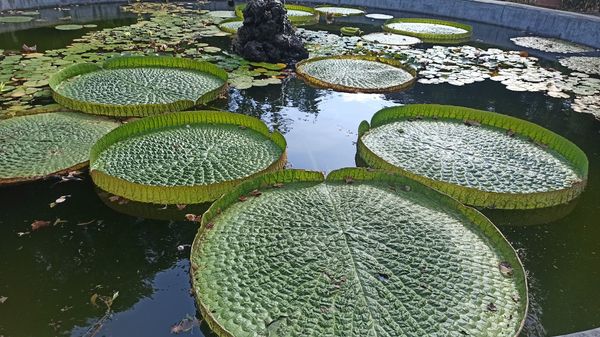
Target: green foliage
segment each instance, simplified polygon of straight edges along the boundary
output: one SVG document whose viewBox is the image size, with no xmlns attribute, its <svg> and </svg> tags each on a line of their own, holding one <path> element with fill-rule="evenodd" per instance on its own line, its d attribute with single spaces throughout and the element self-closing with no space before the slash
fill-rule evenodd
<svg viewBox="0 0 600 337">
<path fill-rule="evenodd" d="M 432 43 L 459 43 L 469 41 L 472 35 L 472 26 L 455 22 L 435 19 L 413 18 L 401 18 L 399 19 L 393 19 L 386 21 L 383 27 L 384 30 L 393 33 L 417 37 L 425 42 Z M 466 31 L 467 32 L 447 33 L 436 33 L 418 32 L 409 30 L 392 28 L 393 24 L 397 23 L 402 24 L 424 24 L 437 25 L 451 27 Z"/>
<path fill-rule="evenodd" d="M 347 36 L 359 36 L 363 34 L 363 31 L 356 27 L 342 27 L 340 30 L 341 34 Z"/>
<path fill-rule="evenodd" d="M 460 201 L 470 205 L 508 209 L 526 209 L 547 207 L 566 203 L 575 198 L 583 191 L 587 183 L 588 163 L 586 155 L 575 145 L 563 137 L 532 123 L 504 115 L 461 107 L 434 105 L 411 105 L 383 109 L 374 115 L 370 125 L 363 121 L 359 128 L 358 154 L 370 166 L 401 173 L 456 198 Z M 410 142 L 401 141 L 406 137 L 410 137 Z"/>
<path fill-rule="evenodd" d="M 50 175 L 62 173 L 87 166 L 90 148 L 101 137 L 119 125 L 117 122 L 84 114 L 62 112 L 18 117 L 0 121 L 0 146 L 2 154 L 0 158 L 0 185 L 9 184 L 40 179 Z"/>
<path fill-rule="evenodd" d="M 394 336 L 436 335 L 517 336 L 524 322 L 528 305 L 526 276 L 515 251 L 491 222 L 476 210 L 404 176 L 363 169 L 349 168 L 331 172 L 326 180 L 320 172 L 288 170 L 265 174 L 244 182 L 216 201 L 204 215 L 191 252 L 193 286 L 200 310 L 206 322 L 218 336 L 365 336 L 371 334 Z"/>
<path fill-rule="evenodd" d="M 125 198 L 136 201 L 161 204 L 193 204 L 214 200 L 240 182 L 259 173 L 281 169 L 286 163 L 286 141 L 279 132 L 270 133 L 266 125 L 258 119 L 240 114 L 210 111 L 174 113 L 150 117 L 128 123 L 108 134 L 97 142 L 91 150 L 90 161 L 91 168 L 90 173 L 97 186 L 106 191 Z"/>
<path fill-rule="evenodd" d="M 76 64 L 65 68 L 52 76 L 49 81 L 55 101 L 72 109 L 97 114 L 115 116 L 145 116 L 187 109 L 210 101 L 218 97 L 226 87 L 228 77 L 225 71 L 207 62 L 200 62 L 183 58 L 148 56 L 137 57 L 117 57 L 110 59 L 99 65 L 88 63 Z"/>
</svg>

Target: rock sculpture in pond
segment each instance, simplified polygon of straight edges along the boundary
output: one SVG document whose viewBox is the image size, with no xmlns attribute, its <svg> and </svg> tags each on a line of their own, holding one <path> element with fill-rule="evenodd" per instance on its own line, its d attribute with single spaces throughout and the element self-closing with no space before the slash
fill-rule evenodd
<svg viewBox="0 0 600 337">
<path fill-rule="evenodd" d="M 287 12 L 284 6 L 280 0 L 250 0 L 244 10 L 244 24 L 239 30 L 233 42 L 233 50 L 244 58 L 253 61 L 278 63 L 276 62 L 293 63 L 303 59 L 308 58 L 308 53 L 301 40 L 296 34 L 287 16 Z"/>
</svg>

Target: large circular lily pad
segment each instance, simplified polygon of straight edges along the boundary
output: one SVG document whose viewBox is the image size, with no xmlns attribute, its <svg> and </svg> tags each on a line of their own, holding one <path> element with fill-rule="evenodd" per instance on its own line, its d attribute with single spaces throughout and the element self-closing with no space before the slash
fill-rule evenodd
<svg viewBox="0 0 600 337">
<path fill-rule="evenodd" d="M 412 45 L 422 43 L 420 39 L 412 36 L 408 36 L 392 33 L 388 33 L 379 32 L 375 33 L 368 34 L 362 37 L 365 40 L 371 42 L 384 44 L 389 45 Z"/>
<path fill-rule="evenodd" d="M 300 5 L 290 4 L 284 4 L 286 9 L 288 18 L 292 24 L 297 25 L 303 25 L 317 23 L 319 19 L 319 14 L 314 8 Z M 235 13 L 239 18 L 243 18 L 243 12 L 246 7 L 246 4 L 240 4 L 235 7 Z"/>
<path fill-rule="evenodd" d="M 411 86 L 414 82 L 416 74 L 415 70 L 395 60 L 366 56 L 337 56 L 333 57 L 322 57 L 312 58 L 301 62 L 296 65 L 296 73 L 311 83 L 322 87 L 335 89 L 339 91 L 375 93 L 378 92 L 390 92 L 405 89 Z"/>
<path fill-rule="evenodd" d="M 593 51 L 594 49 L 589 47 L 560 39 L 543 37 L 531 36 L 522 36 L 520 37 L 515 37 L 510 39 L 515 45 L 528 48 L 554 53 L 581 53 Z"/>
<path fill-rule="evenodd" d="M 574 56 L 570 57 L 562 58 L 559 60 L 560 64 L 570 69 L 570 70 L 582 72 L 588 74 L 596 75 L 600 75 L 600 57 L 596 56 Z"/>
<path fill-rule="evenodd" d="M 270 133 L 266 125 L 258 119 L 238 114 L 209 111 L 183 112 L 150 117 L 126 124 L 103 137 L 92 149 L 90 159 L 91 175 L 96 185 L 106 191 L 125 198 L 136 201 L 163 204 L 188 204 L 212 201 L 243 180 L 260 173 L 281 168 L 285 163 L 285 139 L 278 132 Z"/>
<path fill-rule="evenodd" d="M 348 7 L 332 6 L 319 6 L 314 9 L 318 12 L 322 14 L 334 16 L 351 16 L 362 15 L 366 12 L 357 8 Z"/>
<path fill-rule="evenodd" d="M 243 19 L 240 19 L 236 17 L 236 18 L 227 19 L 222 21 L 218 26 L 222 31 L 232 34 L 236 34 L 239 29 L 243 26 Z"/>
<path fill-rule="evenodd" d="M 32 21 L 35 18 L 28 16 L 0 16 L 0 23 L 24 23 Z"/>
<path fill-rule="evenodd" d="M 467 204 L 479 206 L 510 209 L 523 209 L 549 207 L 569 202 L 583 191 L 587 181 L 588 163 L 586 155 L 575 145 L 566 139 L 537 125 L 508 116 L 460 107 L 432 105 L 413 105 L 383 109 L 374 115 L 370 126 L 366 121 L 360 125 L 358 148 L 360 157 L 370 166 L 400 172 L 448 194 Z"/>
<path fill-rule="evenodd" d="M 332 172 L 324 182 L 321 173 L 289 170 L 265 175 L 243 183 L 217 201 L 204 215 L 191 252 L 193 286 L 201 312 L 209 326 L 220 336 L 399 336 L 518 336 L 527 311 L 527 286 L 523 269 L 514 250 L 489 220 L 475 210 L 403 176 L 354 168 Z"/>
<path fill-rule="evenodd" d="M 81 168 L 87 165 L 90 149 L 96 141 L 111 130 L 119 125 L 117 122 L 83 114 L 60 112 L 18 117 L 0 121 L 0 185 L 34 180 L 43 178 L 47 176 Z"/>
<path fill-rule="evenodd" d="M 417 37 L 425 42 L 436 43 L 454 43 L 467 41 L 471 38 L 472 32 L 472 27 L 468 25 L 454 22 L 434 19 L 410 18 L 390 19 L 384 24 L 383 29 L 389 32 Z"/>
<path fill-rule="evenodd" d="M 59 103 L 73 109 L 95 114 L 118 116 L 144 116 L 187 109 L 199 104 L 205 103 L 218 97 L 226 86 L 227 80 L 227 72 L 207 62 L 199 62 L 188 59 L 169 57 L 149 57 L 119 57 L 111 59 L 100 65 L 88 63 L 72 65 L 53 75 L 49 82 L 52 89 L 54 99 Z"/>
</svg>

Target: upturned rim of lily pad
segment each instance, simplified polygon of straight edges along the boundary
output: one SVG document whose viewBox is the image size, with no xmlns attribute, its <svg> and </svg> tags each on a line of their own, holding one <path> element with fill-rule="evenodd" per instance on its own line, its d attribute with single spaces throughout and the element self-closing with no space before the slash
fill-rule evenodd
<svg viewBox="0 0 600 337">
<path fill-rule="evenodd" d="M 428 43 L 460 43 L 469 41 L 471 39 L 473 30 L 472 26 L 466 24 L 445 20 L 422 18 L 398 18 L 394 19 L 388 20 L 383 24 L 383 30 L 388 32 L 405 35 L 416 37 Z M 442 25 L 466 30 L 466 33 L 448 34 L 441 34 L 421 33 L 397 29 L 388 26 L 395 23 L 418 23 Z"/>
<path fill-rule="evenodd" d="M 404 90 L 410 87 L 415 83 L 417 76 L 417 71 L 412 67 L 394 59 L 362 55 L 338 55 L 336 56 L 325 56 L 310 58 L 302 61 L 296 64 L 296 74 L 305 80 L 309 83 L 322 88 L 335 89 L 333 90 L 353 93 L 386 93 Z M 412 79 L 401 84 L 389 87 L 379 88 L 357 88 L 328 82 L 318 79 L 303 71 L 302 66 L 309 63 L 327 59 L 342 59 L 361 60 L 381 63 L 395 67 L 408 72 L 412 77 Z"/>
<path fill-rule="evenodd" d="M 287 159 L 287 144 L 285 138 L 277 131 L 271 132 L 262 120 L 241 114 L 219 111 L 204 110 L 179 112 L 147 117 L 125 124 L 113 130 L 97 141 L 90 151 L 90 174 L 96 186 L 105 191 L 127 199 L 146 203 L 165 204 L 196 204 L 215 200 L 238 184 L 263 173 L 279 170 L 285 166 Z M 208 184 L 166 186 L 148 185 L 129 181 L 120 177 L 112 176 L 100 170 L 94 169 L 94 164 L 99 158 L 101 154 L 115 144 L 128 138 L 166 128 L 185 127 L 190 125 L 236 125 L 258 133 L 277 146 L 281 151 L 280 156 L 267 167 L 249 176 L 233 180 L 227 180 L 216 183 Z"/>
<path fill-rule="evenodd" d="M 230 28 L 226 26 L 225 25 L 225 24 L 235 22 L 239 22 L 243 24 L 243 19 L 242 19 L 238 17 L 233 17 L 235 18 L 230 18 L 223 20 L 217 25 L 219 29 L 227 33 L 233 34 L 237 34 L 237 30 L 235 29 Z"/>
<path fill-rule="evenodd" d="M 93 114 L 119 117 L 142 116 L 147 116 L 170 112 L 185 110 L 195 106 L 209 102 L 219 97 L 227 89 L 228 73 L 224 70 L 208 62 L 195 61 L 191 59 L 166 56 L 119 56 L 107 60 L 100 64 L 90 63 L 80 63 L 67 66 L 51 76 L 49 82 L 53 97 L 56 102 L 71 109 Z M 224 82 L 221 86 L 202 95 L 195 100 L 182 100 L 161 104 L 134 104 L 122 105 L 91 102 L 68 97 L 60 93 L 58 89 L 62 82 L 81 75 L 93 72 L 111 69 L 136 68 L 145 68 L 147 67 L 170 68 L 189 70 L 205 73 L 216 77 Z"/>
<path fill-rule="evenodd" d="M 306 6 L 294 4 L 284 4 L 285 9 L 289 11 L 290 10 L 304 11 L 305 12 L 310 13 L 310 15 L 288 16 L 288 18 L 293 25 L 305 25 L 314 24 L 319 21 L 319 12 L 314 8 Z M 246 3 L 235 5 L 235 13 L 237 17 L 243 20 L 244 16 L 242 11 L 246 8 Z"/>
<path fill-rule="evenodd" d="M 332 4 L 322 4 L 320 5 L 315 7 L 315 10 L 319 13 L 323 15 L 327 15 L 328 13 L 327 11 L 323 11 L 322 8 L 326 8 L 330 7 L 332 8 L 347 9 L 357 10 L 361 12 L 359 14 L 359 12 L 348 14 L 342 14 L 336 13 L 330 14 L 334 17 L 358 16 L 359 16 L 367 14 L 366 13 L 365 9 L 361 7 L 355 6 L 343 6 Z"/>
<path fill-rule="evenodd" d="M 468 205 L 501 209 L 532 209 L 550 207 L 568 203 L 578 197 L 584 190 L 587 184 L 589 164 L 586 154 L 576 145 L 567 139 L 551 131 L 533 123 L 513 117 L 497 113 L 457 106 L 428 104 L 412 104 L 414 105 L 398 106 L 385 108 L 375 113 L 372 118 L 370 124 L 365 120 L 359 125 L 357 147 L 359 157 L 370 167 L 396 172 L 405 175 L 452 197 Z M 471 121 L 501 129 L 529 138 L 536 143 L 543 144 L 563 157 L 573 165 L 582 180 L 567 188 L 531 193 L 511 193 L 491 192 L 434 179 L 414 173 L 390 163 L 376 154 L 363 143 L 363 136 L 369 131 L 383 125 L 414 118 L 438 118 L 442 120 L 465 122 Z"/>
<path fill-rule="evenodd" d="M 513 337 L 518 337 L 524 326 L 529 306 L 529 288 L 525 270 L 522 262 L 515 249 L 502 233 L 484 214 L 473 208 L 406 175 L 396 172 L 363 168 L 341 168 L 331 172 L 325 176 L 322 172 L 298 169 L 289 169 L 266 173 L 245 181 L 223 195 L 212 204 L 202 216 L 199 229 L 194 239 L 190 253 L 191 266 L 190 271 L 192 279 L 192 291 L 201 314 L 212 331 L 219 337 L 237 337 L 234 333 L 226 329 L 213 314 L 211 310 L 202 299 L 202 293 L 198 292 L 196 282 L 195 271 L 202 267 L 194 263 L 194 255 L 206 241 L 215 219 L 220 216 L 244 197 L 256 191 L 272 188 L 285 188 L 285 184 L 302 183 L 322 184 L 329 183 L 348 183 L 348 179 L 354 183 L 387 183 L 392 190 L 396 186 L 410 189 L 411 193 L 424 193 L 428 198 L 435 199 L 464 215 L 479 229 L 482 236 L 491 241 L 496 251 L 501 251 L 513 269 L 513 277 L 522 297 L 519 302 L 519 324 Z"/>
</svg>

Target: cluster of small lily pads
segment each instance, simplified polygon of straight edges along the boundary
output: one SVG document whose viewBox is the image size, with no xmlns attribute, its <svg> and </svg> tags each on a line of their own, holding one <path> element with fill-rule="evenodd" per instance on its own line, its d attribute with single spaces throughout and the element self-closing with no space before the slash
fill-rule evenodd
<svg viewBox="0 0 600 337">
<path fill-rule="evenodd" d="M 50 74 L 67 65 L 84 62 L 99 62 L 118 55 L 139 55 L 160 54 L 177 56 L 212 62 L 225 69 L 232 72 L 231 85 L 239 89 L 281 83 L 285 67 L 281 65 L 265 64 L 252 65 L 238 56 L 199 40 L 208 37 L 228 36 L 229 34 L 222 31 L 216 25 L 226 13 L 216 14 L 202 10 L 190 9 L 174 4 L 138 3 L 124 7 L 124 10 L 140 14 L 150 14 L 149 19 L 142 18 L 136 23 L 129 26 L 111 28 L 90 32 L 75 40 L 68 47 L 42 52 L 0 51 L 0 83 L 4 83 L 0 91 L 0 118 L 46 112 L 58 111 L 62 108 L 51 100 L 51 93 L 48 87 L 48 78 Z M 74 26 L 57 26 L 57 29 L 80 29 Z"/>
<path fill-rule="evenodd" d="M 590 113 L 600 119 L 600 95 L 600 78 L 594 77 L 600 68 L 600 57 L 589 57 L 575 56 L 562 59 L 561 64 L 575 71 L 567 74 L 558 70 L 544 67 L 540 64 L 539 59 L 518 51 L 505 51 L 495 48 L 483 49 L 468 45 L 456 46 L 434 46 L 426 49 L 409 47 L 400 43 L 393 44 L 388 41 L 397 38 L 391 34 L 377 33 L 376 38 L 371 38 L 370 34 L 362 38 L 341 36 L 324 31 L 313 31 L 306 29 L 298 29 L 299 33 L 306 42 L 312 56 L 323 56 L 343 54 L 373 54 L 406 60 L 419 70 L 419 84 L 439 84 L 446 83 L 456 86 L 462 86 L 489 79 L 504 84 L 507 90 L 516 91 L 542 92 L 553 98 L 574 99 L 572 106 L 574 111 Z"/>
</svg>

